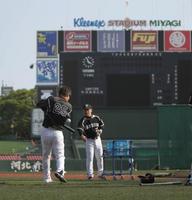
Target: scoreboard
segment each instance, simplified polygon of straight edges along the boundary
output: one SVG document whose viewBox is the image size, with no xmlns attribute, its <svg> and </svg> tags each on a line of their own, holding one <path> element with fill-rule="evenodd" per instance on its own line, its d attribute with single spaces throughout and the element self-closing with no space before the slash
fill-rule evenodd
<svg viewBox="0 0 192 200">
<path fill-rule="evenodd" d="M 135 107 L 150 107 L 165 104 L 186 104 L 188 100 L 189 94 L 192 89 L 192 57 L 191 53 L 177 53 L 155 52 L 82 52 L 66 53 L 60 53 L 60 85 L 67 85 L 71 86 L 73 92 L 71 101 L 72 101 L 73 106 L 78 108 L 87 103 L 93 104 L 96 108 Z"/>
<path fill-rule="evenodd" d="M 192 31 L 138 31 L 122 30 L 117 31 L 113 30 L 109 31 L 86 31 L 75 30 L 71 31 L 37 31 L 37 81 L 38 99 L 45 98 L 50 95 L 56 95 L 58 86 L 69 85 L 72 89 L 72 96 L 71 100 L 74 108 L 81 108 L 83 104 L 88 103 L 93 104 L 96 108 L 152 107 L 157 105 L 174 104 L 187 104 L 192 87 Z"/>
</svg>

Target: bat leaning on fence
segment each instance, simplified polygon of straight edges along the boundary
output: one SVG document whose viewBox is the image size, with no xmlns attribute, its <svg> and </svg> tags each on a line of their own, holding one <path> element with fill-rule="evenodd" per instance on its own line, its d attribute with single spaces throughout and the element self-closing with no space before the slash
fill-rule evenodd
<svg viewBox="0 0 192 200">
<path fill-rule="evenodd" d="M 75 132 L 75 130 L 69 126 L 65 124 L 64 127 L 66 129 L 72 133 L 73 135 Z"/>
</svg>

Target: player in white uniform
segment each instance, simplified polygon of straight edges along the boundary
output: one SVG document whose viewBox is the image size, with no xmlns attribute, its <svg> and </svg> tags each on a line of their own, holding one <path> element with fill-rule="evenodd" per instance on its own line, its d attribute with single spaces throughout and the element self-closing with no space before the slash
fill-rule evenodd
<svg viewBox="0 0 192 200">
<path fill-rule="evenodd" d="M 50 164 L 51 154 L 53 150 L 53 152 L 55 156 L 56 162 L 56 168 L 55 176 L 62 182 L 66 182 L 66 179 L 64 177 L 65 166 L 64 145 L 64 140 L 63 131 L 65 122 L 69 119 L 71 111 L 72 111 L 72 107 L 70 103 L 67 102 L 69 101 L 71 94 L 71 90 L 69 87 L 65 86 L 59 89 L 59 97 L 53 97 L 51 96 L 44 100 L 40 100 L 37 104 L 37 107 L 41 108 L 44 112 L 44 117 L 43 126 L 41 134 L 42 152 L 43 177 L 44 181 L 44 182 L 48 183 L 52 182 L 52 180 L 50 170 Z"/>
<path fill-rule="evenodd" d="M 102 132 L 104 127 L 104 123 L 102 119 L 98 116 L 92 114 L 93 110 L 91 105 L 87 104 L 85 104 L 83 108 L 84 112 L 84 115 L 80 120 L 78 124 L 78 128 L 77 129 L 79 133 L 82 140 L 86 142 L 86 163 L 87 175 L 89 180 L 92 180 L 94 176 L 93 163 L 94 155 L 94 153 L 96 158 L 98 171 L 98 177 L 102 179 L 106 180 L 106 178 L 103 174 L 103 168 L 104 170 L 103 161 L 103 150 L 101 138 L 100 136 Z"/>
</svg>

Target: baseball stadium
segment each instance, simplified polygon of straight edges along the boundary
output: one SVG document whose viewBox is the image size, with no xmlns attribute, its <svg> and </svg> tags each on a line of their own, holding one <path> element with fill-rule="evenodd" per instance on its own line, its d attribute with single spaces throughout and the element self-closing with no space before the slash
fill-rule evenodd
<svg viewBox="0 0 192 200">
<path fill-rule="evenodd" d="M 190 200 L 192 192 L 192 106 L 192 30 L 167 30 L 142 30 L 148 21 L 142 20 L 109 20 L 108 22 L 95 20 L 86 20 L 82 18 L 74 18 L 74 30 L 41 30 L 36 32 L 36 68 L 35 102 L 30 117 L 30 137 L 26 140 L 17 140 L 0 137 L 0 199 L 40 199 L 44 200 L 59 199 L 99 199 L 108 200 L 123 199 L 146 200 L 151 199 Z M 65 148 L 65 176 L 67 183 L 60 182 L 54 175 L 56 168 L 56 155 L 51 156 L 51 174 L 53 182 L 44 184 L 43 179 L 41 132 L 44 115 L 43 111 L 35 106 L 37 102 L 44 100 L 52 96 L 58 96 L 59 88 L 68 85 L 72 91 L 70 102 L 73 108 L 68 121 L 63 131 Z M 101 117 L 104 122 L 104 128 L 101 135 L 103 150 L 104 175 L 106 179 L 100 179 L 96 176 L 91 180 L 87 179 L 86 168 L 86 147 L 77 130 L 78 122 L 83 114 L 82 107 L 87 104 L 91 106 L 95 114 Z M 168 26 L 179 26 L 181 21 L 177 20 L 169 21 L 152 20 L 148 23 L 152 26 L 157 26 L 161 23 Z M 79 30 L 79 26 L 88 27 L 96 27 L 100 30 Z M 114 28 L 112 30 L 101 29 L 105 24 Z M 96 174 L 97 164 L 94 159 L 94 169 Z"/>
</svg>

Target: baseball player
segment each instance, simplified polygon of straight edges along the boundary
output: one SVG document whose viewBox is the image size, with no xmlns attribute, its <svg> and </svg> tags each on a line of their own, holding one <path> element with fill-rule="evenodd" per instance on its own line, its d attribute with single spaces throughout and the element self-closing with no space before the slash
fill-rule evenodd
<svg viewBox="0 0 192 200">
<path fill-rule="evenodd" d="M 106 178 L 103 174 L 103 149 L 100 134 L 101 136 L 104 127 L 104 123 L 100 117 L 96 115 L 93 115 L 93 110 L 91 105 L 87 104 L 85 104 L 83 108 L 84 112 L 84 115 L 80 120 L 78 124 L 78 128 L 77 129 L 79 133 L 82 140 L 85 141 L 86 145 L 86 163 L 87 175 L 89 180 L 92 180 L 94 176 L 93 171 L 93 165 L 94 153 L 96 158 L 98 171 L 98 177 L 102 179 L 106 180 Z"/>
<path fill-rule="evenodd" d="M 72 105 L 68 102 L 70 98 L 71 94 L 71 90 L 69 87 L 65 86 L 59 89 L 59 97 L 55 97 L 51 96 L 44 100 L 40 100 L 37 104 L 37 107 L 41 108 L 44 112 L 44 116 L 43 127 L 41 132 L 42 154 L 43 177 L 45 183 L 49 183 L 53 181 L 52 180 L 50 170 L 50 162 L 52 150 L 54 154 L 56 159 L 56 165 L 57 171 L 56 169 L 55 176 L 62 182 L 66 182 L 66 179 L 64 177 L 65 166 L 64 147 L 64 138 L 62 130 L 64 129 L 64 123 L 70 119 L 70 114 L 72 110 Z"/>
</svg>

